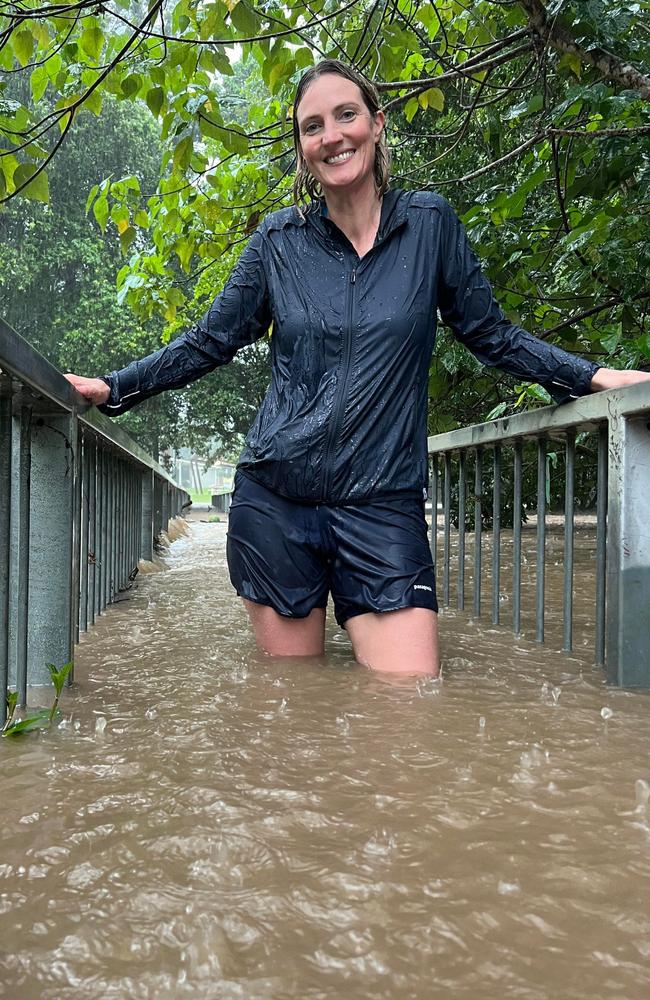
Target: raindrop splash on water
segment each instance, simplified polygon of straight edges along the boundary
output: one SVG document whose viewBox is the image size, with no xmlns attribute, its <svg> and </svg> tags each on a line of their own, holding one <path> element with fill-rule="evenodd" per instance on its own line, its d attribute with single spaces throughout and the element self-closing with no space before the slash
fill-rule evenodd
<svg viewBox="0 0 650 1000">
<path fill-rule="evenodd" d="M 637 779 L 635 783 L 636 809 L 637 813 L 646 814 L 648 803 L 650 800 L 650 785 L 645 779 Z"/>
<path fill-rule="evenodd" d="M 608 721 L 613 717 L 614 713 L 609 707 L 605 706 L 601 710 L 600 714 L 603 720 Z"/>
</svg>

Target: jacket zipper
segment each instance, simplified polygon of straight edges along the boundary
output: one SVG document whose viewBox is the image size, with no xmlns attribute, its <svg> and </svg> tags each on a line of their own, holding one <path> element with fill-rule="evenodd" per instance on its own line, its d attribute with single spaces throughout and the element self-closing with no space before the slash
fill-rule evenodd
<svg viewBox="0 0 650 1000">
<path fill-rule="evenodd" d="M 337 396 L 330 427 L 323 464 L 322 491 L 323 502 L 327 502 L 333 468 L 334 451 L 339 438 L 347 397 L 353 341 L 353 330 L 354 304 L 356 285 L 356 266 L 351 272 L 349 281 L 347 299 L 345 339 L 344 350 L 341 365 L 343 376 L 337 390 Z"/>
</svg>

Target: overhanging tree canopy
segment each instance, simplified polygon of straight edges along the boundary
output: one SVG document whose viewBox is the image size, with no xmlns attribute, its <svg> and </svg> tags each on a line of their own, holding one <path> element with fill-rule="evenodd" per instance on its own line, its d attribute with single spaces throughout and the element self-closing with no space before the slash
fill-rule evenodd
<svg viewBox="0 0 650 1000">
<path fill-rule="evenodd" d="M 324 56 L 342 58 L 373 78 L 385 100 L 397 184 L 441 189 L 460 209 L 507 310 L 533 329 L 598 356 L 616 354 L 621 365 L 650 358 L 650 341 L 645 325 L 650 284 L 647 242 L 650 79 L 642 61 L 648 50 L 650 3 L 587 1 L 544 3 L 540 0 L 418 3 L 413 0 L 318 0 L 289 4 L 228 0 L 205 2 L 157 0 L 147 8 L 127 0 L 45 4 L 0 1 L 0 200 L 22 197 L 48 202 L 47 166 L 84 111 L 99 115 L 107 93 L 122 101 L 144 101 L 159 124 L 164 150 L 163 171 L 156 189 L 143 190 L 137 176 L 87 178 L 88 206 L 100 227 L 115 226 L 127 261 L 118 276 L 121 297 L 145 316 L 162 313 L 171 330 L 187 319 L 188 295 L 177 270 L 194 276 L 246 238 L 260 216 L 288 200 L 292 176 L 291 103 L 296 81 L 305 68 Z M 441 392 L 461 362 L 449 347 L 432 366 L 432 391 Z"/>
</svg>

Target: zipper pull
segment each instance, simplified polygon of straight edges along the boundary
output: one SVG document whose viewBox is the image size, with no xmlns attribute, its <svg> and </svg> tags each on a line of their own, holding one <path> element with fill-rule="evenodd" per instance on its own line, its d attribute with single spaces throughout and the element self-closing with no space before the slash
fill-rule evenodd
<svg viewBox="0 0 650 1000">
<path fill-rule="evenodd" d="M 356 269 L 353 269 L 351 273 L 351 284 L 355 284 L 356 280 Z"/>
</svg>

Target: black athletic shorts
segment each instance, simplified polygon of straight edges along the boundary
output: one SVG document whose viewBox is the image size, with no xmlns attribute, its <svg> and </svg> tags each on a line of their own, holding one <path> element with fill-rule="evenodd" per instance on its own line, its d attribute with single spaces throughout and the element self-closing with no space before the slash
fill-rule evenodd
<svg viewBox="0 0 650 1000">
<path fill-rule="evenodd" d="M 435 581 L 422 500 L 399 496 L 362 503 L 337 505 L 298 503 L 274 493 L 242 473 L 237 471 L 228 527 L 227 554 L 231 582 L 240 596 L 271 608 L 289 618 L 304 618 L 315 608 L 324 608 L 331 592 L 337 622 L 342 626 L 349 618 L 369 612 L 383 612 L 416 606 L 438 612 Z"/>
</svg>

